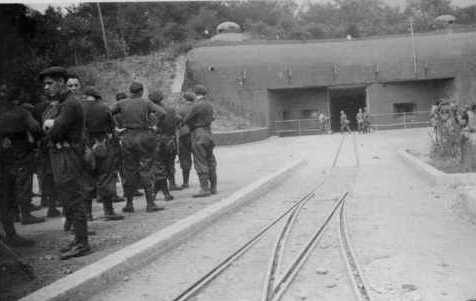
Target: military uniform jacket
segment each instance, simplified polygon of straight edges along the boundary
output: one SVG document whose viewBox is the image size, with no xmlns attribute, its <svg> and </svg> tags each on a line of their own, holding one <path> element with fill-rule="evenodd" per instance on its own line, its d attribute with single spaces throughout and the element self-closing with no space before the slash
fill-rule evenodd
<svg viewBox="0 0 476 301">
<path fill-rule="evenodd" d="M 163 120 L 158 127 L 160 134 L 162 134 L 168 136 L 174 136 L 179 125 L 181 120 L 179 116 L 176 112 L 175 109 L 171 108 L 165 107 L 166 114 Z"/>
<path fill-rule="evenodd" d="M 24 108 L 18 105 L 12 104 L 5 104 L 0 106 L 0 142 L 5 138 L 9 138 L 11 140 L 16 140 L 27 139 L 28 137 L 27 131 L 37 134 L 41 132 L 40 124 L 36 121 L 30 112 Z"/>
<path fill-rule="evenodd" d="M 203 98 L 193 105 L 188 115 L 184 119 L 183 123 L 188 125 L 192 131 L 198 128 L 205 128 L 210 129 L 211 124 L 214 119 L 213 114 L 213 108 L 209 101 L 205 98 Z"/>
<path fill-rule="evenodd" d="M 155 115 L 158 119 L 158 123 L 162 121 L 166 114 L 165 110 L 156 105 L 150 101 L 139 97 L 130 97 L 132 98 L 125 99 L 115 103 L 111 110 L 112 114 L 121 114 L 121 123 L 123 128 L 130 129 L 145 129 L 150 128 L 153 121 L 151 116 Z"/>
<path fill-rule="evenodd" d="M 97 135 L 101 134 L 112 133 L 115 126 L 115 120 L 113 119 L 111 111 L 108 106 L 103 103 L 99 101 L 84 101 L 83 103 L 85 115 L 85 125 L 88 135 Z"/>
<path fill-rule="evenodd" d="M 84 141 L 84 126 L 85 122 L 84 117 L 84 110 L 80 101 L 69 91 L 64 91 L 59 98 L 59 103 L 46 113 L 47 117 L 55 120 L 54 124 L 48 133 L 49 139 L 54 143 L 59 143 L 82 144 Z"/>
</svg>

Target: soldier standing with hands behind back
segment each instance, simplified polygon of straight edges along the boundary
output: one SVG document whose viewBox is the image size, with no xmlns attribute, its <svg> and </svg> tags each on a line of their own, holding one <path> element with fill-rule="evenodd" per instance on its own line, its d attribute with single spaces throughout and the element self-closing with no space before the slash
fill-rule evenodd
<svg viewBox="0 0 476 301">
<path fill-rule="evenodd" d="M 114 104 L 111 110 L 113 114 L 121 113 L 121 120 L 122 126 L 125 130 L 122 140 L 123 150 L 123 155 L 124 177 L 123 181 L 124 193 L 127 202 L 123 210 L 125 212 L 134 212 L 133 201 L 133 197 L 136 189 L 139 185 L 143 187 L 145 191 L 147 204 L 147 213 L 164 209 L 156 206 L 155 201 L 153 168 L 155 159 L 154 155 L 156 147 L 156 141 L 154 133 L 150 127 L 151 120 L 151 116 L 155 115 L 159 121 L 165 117 L 166 112 L 161 108 L 157 106 L 147 99 L 142 98 L 143 92 L 143 85 L 137 82 L 133 82 L 130 87 L 131 96 Z"/>
<path fill-rule="evenodd" d="M 178 110 L 178 114 L 182 120 L 181 125 L 179 131 L 179 142 L 178 151 L 180 166 L 182 170 L 183 180 L 182 188 L 189 188 L 189 178 L 190 172 L 192 165 L 192 156 L 191 133 L 190 128 L 185 123 L 184 125 L 183 121 L 190 111 L 194 103 L 195 97 L 193 93 L 189 92 L 185 92 L 183 96 L 184 102 L 180 105 Z"/>
<path fill-rule="evenodd" d="M 217 188 L 216 160 L 213 153 L 214 143 L 211 128 L 211 124 L 214 120 L 213 113 L 213 108 L 206 96 L 207 92 L 205 87 L 202 85 L 197 85 L 194 90 L 195 94 L 197 95 L 196 102 L 189 113 L 185 118 L 183 122 L 185 124 L 191 129 L 191 137 L 192 149 L 194 160 L 194 168 L 196 169 L 200 183 L 200 191 L 192 197 L 205 197 L 211 194 L 217 194 Z"/>
</svg>

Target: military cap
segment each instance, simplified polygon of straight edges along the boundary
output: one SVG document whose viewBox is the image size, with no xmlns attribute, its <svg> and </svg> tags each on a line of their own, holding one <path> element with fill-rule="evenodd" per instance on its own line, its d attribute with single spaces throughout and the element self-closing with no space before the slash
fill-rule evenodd
<svg viewBox="0 0 476 301">
<path fill-rule="evenodd" d="M 97 99 L 102 99 L 101 95 L 98 90 L 91 86 L 89 86 L 85 88 L 84 87 L 83 94 L 87 96 L 91 96 Z"/>
<path fill-rule="evenodd" d="M 183 98 L 187 101 L 194 101 L 195 99 L 195 97 L 193 93 L 189 92 L 185 92 L 183 95 Z"/>
<path fill-rule="evenodd" d="M 207 94 L 207 90 L 206 90 L 205 86 L 199 84 L 197 85 L 196 85 L 194 89 L 194 93 L 200 95 L 205 95 Z"/>
<path fill-rule="evenodd" d="M 116 98 L 116 102 L 117 101 L 127 98 L 126 93 L 122 92 L 118 93 L 117 93 L 115 97 Z"/>
<path fill-rule="evenodd" d="M 66 69 L 62 67 L 56 66 L 51 67 L 47 68 L 40 72 L 39 77 L 40 81 L 44 79 L 44 77 L 49 76 L 56 78 L 56 77 L 60 77 L 64 79 L 66 81 L 69 76 L 69 75 Z"/>
<path fill-rule="evenodd" d="M 138 93 L 142 91 L 143 91 L 143 85 L 141 83 L 137 82 L 132 82 L 132 84 L 131 84 L 129 89 L 131 93 L 136 94 L 134 93 Z"/>
<path fill-rule="evenodd" d="M 161 102 L 164 98 L 164 96 L 162 92 L 160 91 L 152 91 L 154 92 L 150 92 L 148 96 L 149 100 L 150 100 L 155 103 L 157 103 Z"/>
</svg>

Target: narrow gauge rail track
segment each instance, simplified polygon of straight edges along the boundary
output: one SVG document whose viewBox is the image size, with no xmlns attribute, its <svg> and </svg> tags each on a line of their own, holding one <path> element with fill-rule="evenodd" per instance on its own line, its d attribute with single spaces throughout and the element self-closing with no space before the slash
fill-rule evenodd
<svg viewBox="0 0 476 301">
<path fill-rule="evenodd" d="M 317 244 L 322 234 L 337 211 L 340 210 L 339 215 L 339 236 L 341 249 L 351 280 L 357 300 L 362 301 L 371 301 L 360 269 L 349 241 L 347 227 L 345 208 L 345 202 L 348 192 L 345 192 L 340 198 L 336 198 L 336 202 L 331 211 L 327 216 L 324 221 L 316 230 L 294 260 L 289 268 L 278 279 L 277 275 L 281 268 L 285 245 L 292 228 L 296 221 L 301 210 L 308 201 L 315 198 L 317 190 L 326 183 L 330 176 L 330 174 L 311 191 L 302 197 L 294 204 L 283 213 L 266 226 L 231 255 L 227 257 L 206 274 L 177 296 L 171 301 L 183 301 L 187 300 L 195 295 L 204 288 L 214 279 L 242 255 L 258 242 L 268 231 L 287 216 L 288 217 L 277 240 L 271 256 L 270 263 L 266 276 L 265 282 L 261 297 L 261 301 L 279 301 Z M 341 139 L 332 164 L 331 170 L 335 169 L 346 135 L 343 135 Z M 353 144 L 357 168 L 360 165 L 355 134 L 353 134 Z"/>
</svg>

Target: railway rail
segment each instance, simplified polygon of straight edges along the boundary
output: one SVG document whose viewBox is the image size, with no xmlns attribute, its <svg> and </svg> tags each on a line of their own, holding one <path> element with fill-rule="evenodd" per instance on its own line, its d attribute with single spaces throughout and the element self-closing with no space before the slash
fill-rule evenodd
<svg viewBox="0 0 476 301">
<path fill-rule="evenodd" d="M 336 168 L 343 144 L 346 139 L 347 135 L 343 135 L 334 156 L 330 174 L 325 177 L 316 187 L 302 197 L 284 212 L 261 230 L 238 249 L 172 300 L 175 301 L 185 301 L 196 295 L 252 247 L 282 220 L 287 217 L 271 253 L 270 260 L 261 295 L 260 301 L 276 301 L 280 300 L 316 246 L 334 215 L 339 211 L 339 237 L 341 250 L 357 301 L 371 301 L 364 278 L 353 251 L 349 238 L 347 226 L 345 206 L 348 192 L 344 192 L 340 197 L 335 198 L 335 203 L 331 210 L 324 220 L 316 229 L 302 249 L 294 259 L 288 269 L 281 273 L 285 247 L 290 235 L 291 230 L 299 217 L 300 212 L 307 202 L 316 198 L 316 193 L 326 182 L 332 174 L 332 170 Z M 357 149 L 356 136 L 352 135 L 353 150 L 355 157 L 355 165 L 358 169 L 360 163 Z"/>
</svg>

